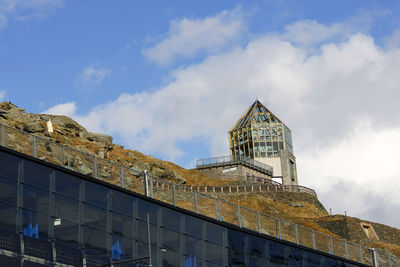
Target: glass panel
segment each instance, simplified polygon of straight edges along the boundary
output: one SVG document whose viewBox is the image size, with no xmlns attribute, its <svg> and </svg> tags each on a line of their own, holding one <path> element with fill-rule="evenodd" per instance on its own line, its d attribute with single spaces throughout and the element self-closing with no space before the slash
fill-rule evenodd
<svg viewBox="0 0 400 267">
<path fill-rule="evenodd" d="M 54 200 L 54 214 L 56 218 L 60 218 L 67 219 L 74 222 L 79 222 L 79 202 L 76 200 L 69 199 L 64 197 L 55 195 Z"/>
<path fill-rule="evenodd" d="M 171 267 L 180 266 L 181 255 L 173 251 L 167 249 L 167 250 L 162 252 L 163 262 L 163 267 Z M 191 266 L 190 264 L 189 266 Z"/>
<path fill-rule="evenodd" d="M 258 224 L 257 217 L 257 213 L 253 211 L 242 207 L 241 210 L 241 215 L 242 227 L 243 227 L 256 231 L 258 231 Z"/>
<path fill-rule="evenodd" d="M 18 165 L 21 161 L 22 160 L 18 158 L 5 152 L 0 152 L 0 176 L 8 178 L 17 180 L 18 178 Z"/>
<path fill-rule="evenodd" d="M 360 246 L 352 243 L 348 243 L 348 247 L 349 259 L 360 262 Z"/>
<path fill-rule="evenodd" d="M 0 224 L 3 229 L 15 231 L 16 227 L 16 216 L 17 212 L 16 211 L 16 207 L 2 202 L 0 202 Z"/>
<path fill-rule="evenodd" d="M 139 202 L 138 209 L 138 218 L 142 219 L 143 221 L 147 221 L 147 214 L 149 214 L 149 216 L 150 222 L 156 224 L 158 220 L 157 221 L 158 215 L 158 211 L 160 207 L 157 205 L 148 201 L 140 199 L 138 199 L 138 204 Z"/>
<path fill-rule="evenodd" d="M 162 224 L 163 226 L 176 231 L 180 231 L 181 228 L 180 227 L 181 219 L 183 215 L 182 213 L 166 208 L 162 208 Z"/>
<path fill-rule="evenodd" d="M 327 235 L 317 232 L 314 233 L 315 237 L 316 249 L 319 250 L 329 253 L 330 253 L 329 244 L 329 238 Z"/>
<path fill-rule="evenodd" d="M 192 216 L 189 216 L 185 215 L 185 229 L 187 234 L 197 237 L 201 239 L 203 235 L 202 234 L 203 230 L 203 226 L 205 223 L 205 221 Z"/>
<path fill-rule="evenodd" d="M 244 253 L 243 251 L 239 251 L 231 249 L 228 249 L 228 258 L 229 266 L 244 266 L 245 260 Z"/>
<path fill-rule="evenodd" d="M 335 255 L 344 258 L 346 258 L 346 253 L 344 240 L 340 240 L 335 238 L 330 238 L 332 239 L 333 253 Z"/>
<path fill-rule="evenodd" d="M 94 249 L 105 250 L 106 248 L 106 233 L 102 231 L 96 230 L 86 227 L 84 229 L 84 239 L 85 247 L 90 249 Z"/>
<path fill-rule="evenodd" d="M 47 190 L 49 189 L 49 180 L 52 169 L 49 169 L 51 168 L 26 160 L 24 162 L 24 182 L 39 187 L 41 187 Z"/>
<path fill-rule="evenodd" d="M 216 218 L 216 214 L 215 203 L 214 199 L 203 194 L 199 193 L 198 196 L 198 213 L 212 218 Z"/>
<path fill-rule="evenodd" d="M 173 184 L 169 182 L 163 181 L 153 178 L 153 188 L 153 198 L 157 199 L 161 201 L 166 202 L 170 204 L 173 204 Z"/>
<path fill-rule="evenodd" d="M 296 243 L 295 226 L 293 223 L 281 220 L 281 235 L 282 239 Z"/>
<path fill-rule="evenodd" d="M 223 247 L 216 245 L 212 243 L 206 242 L 207 250 L 207 260 L 215 263 L 222 264 L 223 262 L 223 254 L 224 250 Z"/>
<path fill-rule="evenodd" d="M 73 170 L 82 174 L 85 175 L 93 176 L 94 172 L 94 158 L 93 156 L 77 150 L 70 148 L 67 151 L 67 154 L 69 150 L 70 156 L 70 165 Z"/>
<path fill-rule="evenodd" d="M 61 219 L 60 221 L 54 224 L 54 236 L 57 240 L 61 240 L 65 242 L 71 243 L 75 245 L 78 243 L 78 233 L 79 231 L 78 224 L 64 219 Z"/>
<path fill-rule="evenodd" d="M 24 209 L 23 210 L 23 229 L 24 235 L 30 237 L 38 239 L 38 238 L 43 239 L 47 239 L 48 235 L 49 217 L 48 215 L 43 215 L 36 212 Z"/>
<path fill-rule="evenodd" d="M 85 182 L 85 198 L 86 202 L 97 205 L 103 207 L 107 207 L 107 195 L 112 192 L 111 190 L 103 186 L 89 182 Z"/>
<path fill-rule="evenodd" d="M 215 243 L 222 246 L 223 242 L 222 243 L 223 236 L 223 232 L 227 230 L 225 227 L 220 226 L 216 224 L 211 223 L 207 223 L 207 240 L 211 242 Z"/>
<path fill-rule="evenodd" d="M 5 147 L 28 155 L 33 155 L 33 144 L 31 135 L 28 134 L 18 130 L 5 127 L 6 132 L 5 137 Z"/>
<path fill-rule="evenodd" d="M 4 201 L 9 203 L 15 205 L 17 201 L 17 183 L 15 180 L 11 180 L 0 177 L 0 189 L 1 201 Z"/>
<path fill-rule="evenodd" d="M 55 186 L 55 191 L 59 194 L 61 194 L 70 197 L 70 198 L 79 199 L 79 195 L 81 180 L 71 175 L 64 173 L 65 172 L 56 171 Z"/>
<path fill-rule="evenodd" d="M 303 254 L 304 252 L 302 250 L 292 247 L 287 246 L 286 249 L 287 266 L 302 266 L 303 260 Z"/>
<path fill-rule="evenodd" d="M 187 187 L 185 186 L 179 186 L 181 187 L 177 187 L 176 196 L 176 202 L 177 206 L 190 211 L 195 212 L 194 197 L 194 192 L 188 191 L 186 191 Z"/>
<path fill-rule="evenodd" d="M 246 234 L 243 233 L 238 231 L 233 230 L 228 228 L 228 246 L 233 249 L 243 251 L 245 246 L 244 244 L 245 242 Z"/>
<path fill-rule="evenodd" d="M 115 172 L 113 175 L 113 170 L 115 171 L 113 168 L 113 163 L 109 161 L 101 159 L 97 159 L 97 178 L 104 181 L 115 184 L 117 179 L 119 178 L 119 170 L 117 171 L 118 175 L 117 176 Z"/>
<path fill-rule="evenodd" d="M 198 258 L 202 257 L 202 240 L 200 239 L 194 238 L 189 236 L 185 236 L 185 253 L 196 257 Z"/>
<path fill-rule="evenodd" d="M 299 244 L 308 247 L 313 248 L 312 234 L 312 230 L 309 229 L 298 225 L 298 232 Z"/>
<path fill-rule="evenodd" d="M 37 157 L 46 161 L 54 164 L 60 166 L 64 166 L 63 156 L 64 156 L 63 152 L 63 148 L 62 145 L 53 142 L 39 137 L 36 137 Z"/>
<path fill-rule="evenodd" d="M 147 228 L 148 230 L 148 226 L 147 222 L 139 220 L 136 221 L 137 227 L 137 231 L 136 236 L 138 241 L 143 244 L 148 244 L 148 233 Z M 150 224 L 150 241 L 152 245 L 158 245 L 157 242 L 157 226 L 153 224 Z"/>
<path fill-rule="evenodd" d="M 249 238 L 248 240 L 249 244 L 248 251 L 251 253 L 262 257 L 263 256 L 265 255 L 265 246 L 268 246 L 267 242 L 269 242 L 265 239 L 252 236 L 248 236 Z"/>
<path fill-rule="evenodd" d="M 41 211 L 39 212 L 44 213 L 48 214 L 49 208 L 49 192 L 47 191 L 42 190 L 34 188 L 28 185 L 24 185 L 23 196 L 23 203 L 24 207 L 34 210 Z"/>
<path fill-rule="evenodd" d="M 129 194 L 122 193 L 118 191 L 113 191 L 113 204 L 112 206 L 114 211 L 130 216 L 132 216 L 133 212 L 133 205 L 134 197 L 127 195 Z"/>
<path fill-rule="evenodd" d="M 276 237 L 278 236 L 277 226 L 276 219 L 264 214 L 260 214 L 260 218 L 261 230 L 260 228 L 261 233 L 269 235 Z"/>
<path fill-rule="evenodd" d="M 227 222 L 237 225 L 239 225 L 238 220 L 238 206 L 222 200 L 219 200 L 219 206 L 221 214 L 221 220 Z"/>
<path fill-rule="evenodd" d="M 286 246 L 278 243 L 276 242 L 269 242 L 269 261 L 272 267 L 273 266 L 285 266 L 285 250 Z"/>
<path fill-rule="evenodd" d="M 118 233 L 121 237 L 130 238 L 132 237 L 132 218 L 118 213 L 113 212 L 112 217 L 112 230 L 114 233 Z"/>
<path fill-rule="evenodd" d="M 175 231 L 171 231 L 171 230 L 165 228 L 161 228 L 162 240 L 162 247 L 167 249 L 167 251 L 170 250 L 179 251 L 180 247 L 180 233 Z"/>
<path fill-rule="evenodd" d="M 84 219 L 84 223 L 89 226 L 102 230 L 106 231 L 107 219 L 107 212 L 105 208 L 101 208 L 93 205 L 85 204 Z"/>
<path fill-rule="evenodd" d="M 143 174 L 136 171 L 132 170 L 128 168 L 124 168 L 125 186 L 125 188 L 140 194 L 144 194 L 144 185 L 143 181 L 144 177 Z"/>
</svg>

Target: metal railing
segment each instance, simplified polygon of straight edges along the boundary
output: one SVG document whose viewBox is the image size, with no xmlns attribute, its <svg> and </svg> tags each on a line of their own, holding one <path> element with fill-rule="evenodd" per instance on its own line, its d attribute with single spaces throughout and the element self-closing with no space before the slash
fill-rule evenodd
<svg viewBox="0 0 400 267">
<path fill-rule="evenodd" d="M 242 228 L 247 228 L 268 235 L 348 259 L 366 264 L 373 265 L 375 257 L 379 266 L 396 266 L 400 259 L 387 252 L 379 250 L 374 250 L 310 229 L 294 223 L 252 210 L 205 193 L 198 192 L 207 190 L 187 190 L 188 186 L 179 185 L 150 175 L 145 171 L 135 170 L 96 156 L 25 132 L 0 123 L 2 146 L 40 159 L 110 183 L 193 212 L 237 225 Z"/>
<path fill-rule="evenodd" d="M 247 157 L 243 156 L 234 157 L 228 156 L 222 156 L 220 157 L 216 157 L 196 160 L 196 168 L 204 168 L 216 166 L 232 165 L 237 164 L 243 164 L 244 166 L 267 173 L 272 176 L 273 169 L 272 167 L 268 165 Z"/>
</svg>

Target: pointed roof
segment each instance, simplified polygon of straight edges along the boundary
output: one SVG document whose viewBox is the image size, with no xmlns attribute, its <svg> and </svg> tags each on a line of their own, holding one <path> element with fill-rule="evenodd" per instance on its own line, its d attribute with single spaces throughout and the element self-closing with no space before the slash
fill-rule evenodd
<svg viewBox="0 0 400 267">
<path fill-rule="evenodd" d="M 256 100 L 248 109 L 242 116 L 238 121 L 230 130 L 230 131 L 234 130 L 248 126 L 252 124 L 261 123 L 281 123 L 283 122 L 270 111 L 258 100 Z"/>
</svg>

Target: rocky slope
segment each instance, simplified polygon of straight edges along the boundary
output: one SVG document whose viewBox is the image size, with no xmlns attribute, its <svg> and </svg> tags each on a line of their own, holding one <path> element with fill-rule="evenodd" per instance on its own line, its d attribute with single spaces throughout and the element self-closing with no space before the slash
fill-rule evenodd
<svg viewBox="0 0 400 267">
<path fill-rule="evenodd" d="M 109 160 L 139 171 L 147 170 L 154 176 L 180 184 L 197 185 L 228 185 L 236 182 L 223 180 L 211 179 L 199 171 L 185 169 L 173 163 L 145 155 L 137 151 L 126 149 L 120 145 L 114 144 L 111 136 L 87 131 L 84 127 L 68 117 L 45 114 L 35 114 L 29 113 L 9 102 L 2 102 L 0 106 L 0 123 L 7 125 L 82 151 L 99 158 Z M 356 218 L 340 216 L 330 216 L 316 197 L 303 193 L 275 192 L 226 194 L 218 196 L 230 202 L 276 217 L 337 237 L 367 246 L 385 248 L 400 257 L 400 230 L 382 224 L 367 222 Z M 360 223 L 366 223 L 372 225 L 379 240 L 368 238 Z M 89 174 L 92 170 L 84 165 L 84 160 L 79 159 L 80 162 L 74 163 L 81 172 Z M 231 210 L 227 206 L 224 212 L 235 215 L 235 209 Z M 179 206 L 191 205 L 190 201 L 182 201 Z M 50 120 L 54 131 L 48 132 L 48 124 Z M 248 227 L 255 223 L 247 220 Z M 214 211 L 210 210 L 211 217 Z"/>
</svg>

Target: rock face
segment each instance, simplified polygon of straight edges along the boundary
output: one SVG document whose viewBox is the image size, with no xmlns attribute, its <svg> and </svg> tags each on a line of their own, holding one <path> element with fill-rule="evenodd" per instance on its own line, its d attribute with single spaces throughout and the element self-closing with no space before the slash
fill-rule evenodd
<svg viewBox="0 0 400 267">
<path fill-rule="evenodd" d="M 150 175 L 180 183 L 186 183 L 184 176 L 173 170 L 169 170 L 163 165 L 162 161 L 152 157 L 148 156 L 145 157 L 153 161 L 151 164 L 138 159 L 136 156 L 137 152 L 127 150 L 122 146 L 113 144 L 113 138 L 109 135 L 87 131 L 84 127 L 69 117 L 49 114 L 38 114 L 28 113 L 10 102 L 2 102 L 0 105 L 0 123 L 2 123 L 29 133 L 52 140 L 60 144 L 72 147 L 102 159 L 110 160 L 121 164 L 126 167 L 139 171 L 148 170 Z M 77 157 L 73 163 L 79 172 L 88 175 L 93 175 L 93 158 L 89 159 L 82 159 Z M 47 145 L 46 150 L 50 152 L 57 149 Z M 49 131 L 47 126 L 50 122 L 53 132 Z M 113 174 L 109 171 L 105 173 L 111 176 Z M 13 138 L 12 134 L 7 138 Z"/>
<path fill-rule="evenodd" d="M 105 134 L 90 132 L 88 132 L 86 138 L 87 140 L 91 141 L 105 144 L 105 146 L 109 147 L 113 146 L 112 145 L 113 138 L 110 136 Z"/>
</svg>

